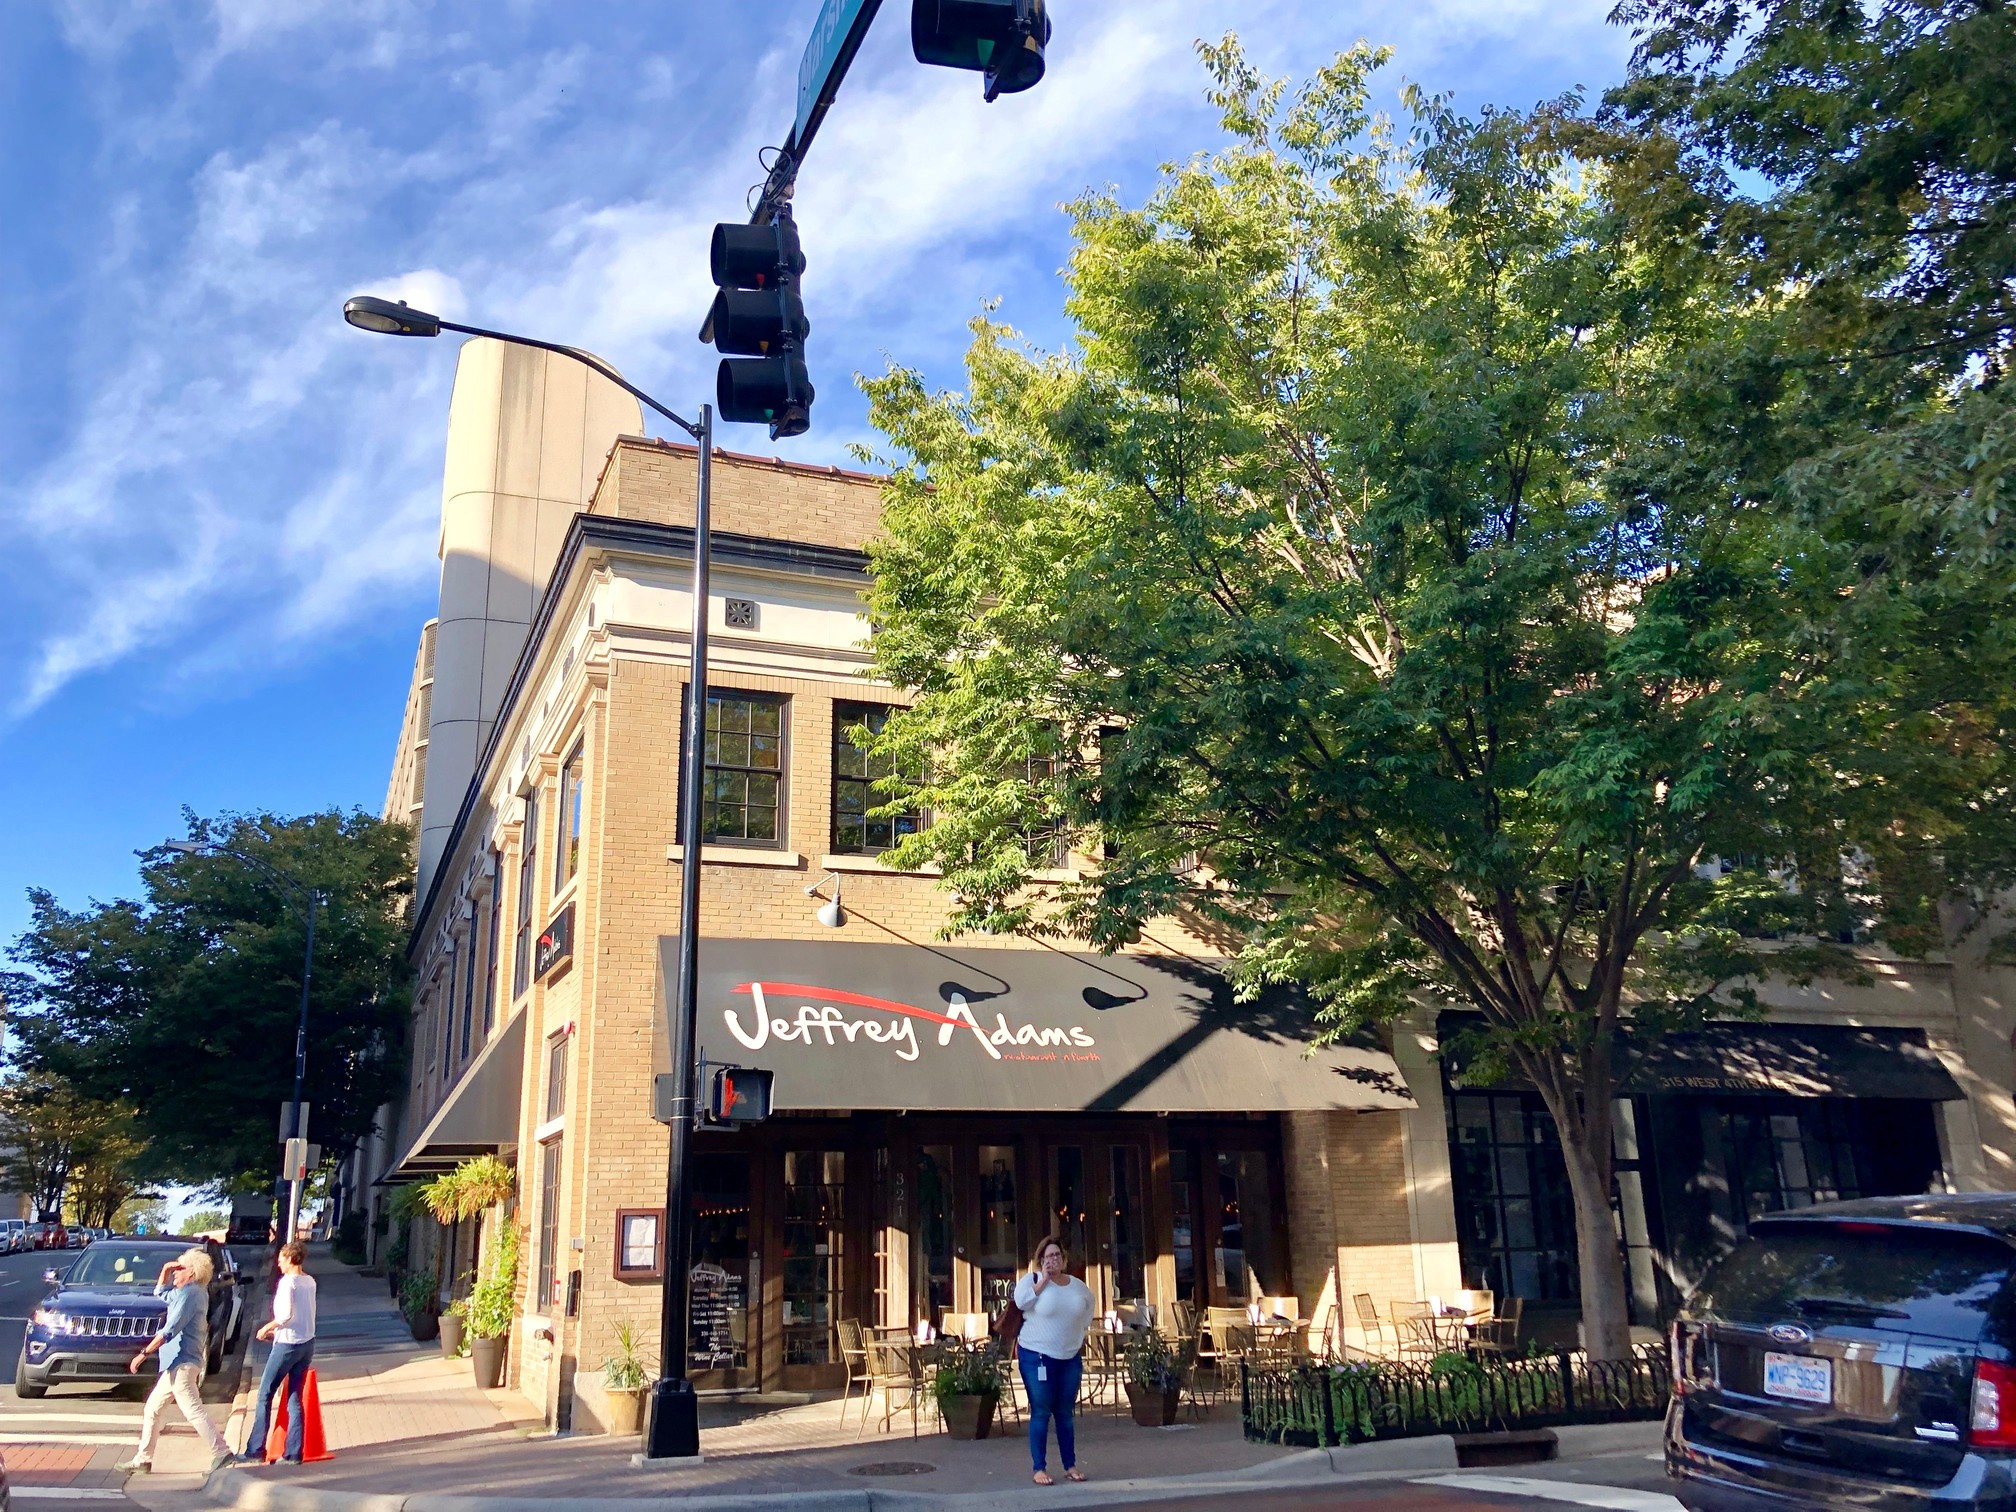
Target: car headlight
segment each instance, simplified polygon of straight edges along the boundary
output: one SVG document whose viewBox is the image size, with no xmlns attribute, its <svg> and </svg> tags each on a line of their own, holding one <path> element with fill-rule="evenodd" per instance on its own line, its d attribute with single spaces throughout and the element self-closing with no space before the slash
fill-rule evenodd
<svg viewBox="0 0 2016 1512">
<path fill-rule="evenodd" d="M 69 1319 L 62 1311 L 50 1308 L 37 1308 L 32 1316 L 32 1320 L 36 1325 L 56 1331 L 61 1331 L 67 1326 Z"/>
</svg>

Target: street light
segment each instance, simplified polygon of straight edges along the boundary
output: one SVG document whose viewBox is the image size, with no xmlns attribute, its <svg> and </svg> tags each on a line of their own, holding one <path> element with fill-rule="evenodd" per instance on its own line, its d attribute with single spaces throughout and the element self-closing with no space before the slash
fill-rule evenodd
<svg viewBox="0 0 2016 1512">
<path fill-rule="evenodd" d="M 168 841 L 165 848 L 186 855 L 209 853 L 229 856 L 260 871 L 294 895 L 303 903 L 306 932 L 296 1043 L 293 1088 L 293 1129 L 290 1142 L 305 1140 L 305 1111 L 303 1100 L 307 1035 L 316 910 L 327 902 L 327 894 L 306 884 L 263 859 L 214 841 Z M 288 1224 L 283 1232 L 286 1243 L 297 1237 L 303 1185 L 302 1175 L 289 1172 Z"/>
<path fill-rule="evenodd" d="M 670 1133 L 666 1192 L 666 1261 L 661 1303 L 660 1375 L 653 1387 L 643 1458 L 699 1458 L 697 1400 L 687 1376 L 688 1315 L 691 1230 L 688 1189 L 689 1148 L 694 1125 L 695 1097 L 693 1066 L 697 1016 L 700 870 L 708 645 L 712 407 L 702 404 L 697 423 L 688 421 L 636 387 L 593 355 L 574 348 L 448 321 L 401 303 L 361 295 L 345 301 L 344 320 L 360 329 L 379 334 L 432 337 L 446 330 L 551 352 L 583 363 L 686 433 L 699 447 L 693 538 L 691 663 L 680 803 L 680 831 L 685 841 L 679 912 L 680 949 L 676 1000 L 670 1026 L 670 1062 L 678 1079 L 668 1108 Z"/>
</svg>

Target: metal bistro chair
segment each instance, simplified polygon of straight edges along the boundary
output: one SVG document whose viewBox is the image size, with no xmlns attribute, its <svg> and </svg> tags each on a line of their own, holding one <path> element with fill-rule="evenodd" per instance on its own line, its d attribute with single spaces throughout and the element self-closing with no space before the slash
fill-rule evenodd
<svg viewBox="0 0 2016 1512">
<path fill-rule="evenodd" d="M 1516 1350 L 1519 1332 L 1523 1318 L 1523 1298 L 1515 1297 L 1492 1317 L 1474 1326 L 1472 1332 L 1472 1347 L 1480 1352 L 1503 1355 L 1511 1354 Z"/>
<path fill-rule="evenodd" d="M 1390 1348 L 1397 1351 L 1397 1338 L 1380 1317 L 1374 1298 L 1370 1293 L 1354 1294 L 1353 1303 L 1359 1326 L 1365 1338 L 1368 1352 L 1380 1356 L 1386 1356 Z"/>
<path fill-rule="evenodd" d="M 868 1360 L 869 1392 L 867 1402 L 872 1403 L 874 1391 L 883 1392 L 884 1410 L 878 1430 L 886 1432 L 891 1418 L 906 1410 L 911 1416 L 913 1439 L 918 1435 L 918 1414 L 923 1391 L 915 1346 L 909 1343 L 868 1339 L 865 1345 Z M 857 1439 L 864 1437 L 868 1412 L 866 1405 Z"/>
<path fill-rule="evenodd" d="M 839 1353 L 847 1371 L 841 1404 L 840 1425 L 843 1429 L 849 1401 L 857 1385 L 862 1388 L 863 1416 L 865 1422 L 868 1400 L 872 1393 L 864 1332 L 857 1319 L 840 1319 L 836 1324 Z"/>
</svg>

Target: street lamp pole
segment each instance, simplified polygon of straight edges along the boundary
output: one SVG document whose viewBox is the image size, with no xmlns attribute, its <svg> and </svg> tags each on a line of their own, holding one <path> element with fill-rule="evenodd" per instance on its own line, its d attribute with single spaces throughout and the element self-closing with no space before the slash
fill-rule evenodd
<svg viewBox="0 0 2016 1512">
<path fill-rule="evenodd" d="M 697 1019 L 701 832 L 708 653 L 711 476 L 713 409 L 702 404 L 697 422 L 690 422 L 651 397 L 593 355 L 576 348 L 448 321 L 403 304 L 360 295 L 345 302 L 344 319 L 360 329 L 383 334 L 432 337 L 446 330 L 555 353 L 583 363 L 686 433 L 699 447 L 693 538 L 691 655 L 681 769 L 680 832 L 684 844 L 679 911 L 680 952 L 675 1001 L 669 1018 L 670 1064 L 678 1083 L 672 1100 L 666 1185 L 665 1256 L 661 1303 L 660 1374 L 652 1389 L 644 1459 L 699 1458 L 697 1400 L 688 1377 L 689 1293 L 691 1226 L 688 1165 L 696 1098 L 694 1052 Z"/>
<path fill-rule="evenodd" d="M 170 841 L 166 848 L 182 854 L 212 853 L 226 855 L 260 871 L 301 899 L 305 920 L 305 943 L 294 1059 L 291 1141 L 304 1141 L 306 1109 L 303 1103 L 316 910 L 327 901 L 327 894 L 306 885 L 263 859 L 215 842 L 199 841 Z M 291 1165 L 286 1175 L 289 1187 L 288 1216 L 282 1240 L 290 1242 L 297 1237 L 304 1182 L 303 1175 Z"/>
</svg>

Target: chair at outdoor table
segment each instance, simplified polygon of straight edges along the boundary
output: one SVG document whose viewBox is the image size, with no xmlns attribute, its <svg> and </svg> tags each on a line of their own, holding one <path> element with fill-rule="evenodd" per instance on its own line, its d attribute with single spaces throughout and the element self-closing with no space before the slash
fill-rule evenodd
<svg viewBox="0 0 2016 1512">
<path fill-rule="evenodd" d="M 869 1338 L 866 1342 L 869 1380 L 869 1402 L 877 1389 L 883 1392 L 884 1410 L 878 1431 L 887 1431 L 890 1418 L 906 1409 L 911 1416 L 913 1438 L 917 1437 L 920 1400 L 924 1395 L 915 1345 Z M 857 1440 L 864 1435 L 868 1413 L 865 1407 L 861 1428 L 857 1433 Z"/>
<path fill-rule="evenodd" d="M 1499 1313 L 1472 1328 L 1472 1347 L 1479 1351 L 1496 1354 L 1511 1354 L 1516 1348 L 1523 1315 L 1523 1298 L 1513 1298 Z"/>
<path fill-rule="evenodd" d="M 862 1327 L 857 1319 L 839 1319 L 836 1324 L 839 1351 L 847 1372 L 841 1405 L 840 1423 L 843 1428 L 849 1399 L 857 1385 L 862 1387 L 864 1425 L 872 1388 L 869 1384 L 868 1359 Z"/>
<path fill-rule="evenodd" d="M 1186 1299 L 1179 1299 L 1168 1304 L 1168 1318 L 1178 1332 L 1193 1335 L 1197 1332 L 1198 1322 L 1194 1303 Z"/>
<path fill-rule="evenodd" d="M 1353 1303 L 1360 1328 L 1366 1339 L 1368 1353 L 1385 1356 L 1390 1348 L 1397 1350 L 1397 1328 L 1392 1329 L 1381 1319 L 1373 1296 L 1368 1293 L 1354 1294 Z M 1393 1336 L 1389 1347 L 1389 1331 Z"/>
</svg>

